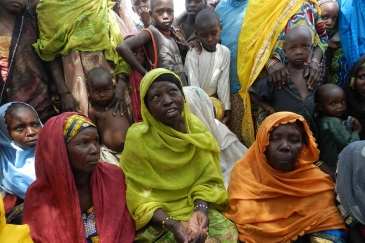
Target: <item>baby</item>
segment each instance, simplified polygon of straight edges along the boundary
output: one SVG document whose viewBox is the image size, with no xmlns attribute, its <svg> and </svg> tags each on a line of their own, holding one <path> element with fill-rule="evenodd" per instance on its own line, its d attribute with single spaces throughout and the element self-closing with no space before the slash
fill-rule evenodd
<svg viewBox="0 0 365 243">
<path fill-rule="evenodd" d="M 290 111 L 302 115 L 310 126 L 313 132 L 315 129 L 315 125 L 313 121 L 315 105 L 314 95 L 316 91 L 308 89 L 307 80 L 303 75 L 305 67 L 304 63 L 308 58 L 313 49 L 311 32 L 306 26 L 298 26 L 291 29 L 285 36 L 284 50 L 288 63 L 286 67 L 288 71 L 287 84 L 283 85 L 281 89 L 276 89 L 275 87 L 271 86 L 268 80 L 268 76 L 255 81 L 249 90 L 251 101 L 265 110 L 267 115 L 269 115 L 277 111 Z"/>
<path fill-rule="evenodd" d="M 325 84 L 319 88 L 316 94 L 316 98 L 318 103 L 318 107 L 321 113 L 317 123 L 320 137 L 319 141 L 320 159 L 325 163 L 335 172 L 337 167 L 338 156 L 342 149 L 352 142 L 360 140 L 359 134 L 361 131 L 361 126 L 358 120 L 352 117 L 347 118 L 344 125 L 342 118 L 346 110 L 346 99 L 344 91 L 341 88 L 334 84 Z"/>
<path fill-rule="evenodd" d="M 119 166 L 121 153 L 124 148 L 124 143 L 127 131 L 133 120 L 130 113 L 123 116 L 113 116 L 113 112 L 112 109 L 106 110 L 105 109 L 113 99 L 114 93 L 113 76 L 109 71 L 101 67 L 90 70 L 87 76 L 87 85 L 89 96 L 91 106 L 88 113 L 89 117 L 97 127 L 99 132 L 102 145 L 100 151 L 100 159 L 102 162 L 106 162 L 117 165 Z"/>
<path fill-rule="evenodd" d="M 216 97 L 222 102 L 224 110 L 224 118 L 221 120 L 226 126 L 230 119 L 230 112 L 231 108 L 230 95 L 229 70 L 230 60 L 230 52 L 228 48 L 219 44 L 220 35 L 222 28 L 217 14 L 214 10 L 208 9 L 204 9 L 197 14 L 195 21 L 195 29 L 196 35 L 203 47 L 200 56 L 196 49 L 188 52 L 185 63 L 185 72 L 188 78 L 189 85 L 200 87 L 211 97 Z"/>
</svg>

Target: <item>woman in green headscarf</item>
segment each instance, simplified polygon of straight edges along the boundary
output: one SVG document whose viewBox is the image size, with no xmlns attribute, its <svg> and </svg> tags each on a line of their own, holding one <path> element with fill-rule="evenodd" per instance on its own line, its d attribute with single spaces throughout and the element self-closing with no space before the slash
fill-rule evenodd
<svg viewBox="0 0 365 243">
<path fill-rule="evenodd" d="M 142 80 L 140 90 L 142 122 L 133 125 L 128 132 L 121 160 L 121 167 L 126 175 L 127 193 L 127 204 L 130 212 L 136 223 L 137 231 L 135 240 L 139 242 L 197 242 L 203 242 L 207 239 L 219 239 L 219 242 L 237 242 L 237 228 L 219 212 L 227 208 L 227 192 L 224 188 L 223 178 L 219 162 L 219 148 L 213 136 L 199 119 L 190 113 L 182 89 L 182 85 L 177 75 L 165 69 L 155 69 L 147 74 Z"/>
</svg>

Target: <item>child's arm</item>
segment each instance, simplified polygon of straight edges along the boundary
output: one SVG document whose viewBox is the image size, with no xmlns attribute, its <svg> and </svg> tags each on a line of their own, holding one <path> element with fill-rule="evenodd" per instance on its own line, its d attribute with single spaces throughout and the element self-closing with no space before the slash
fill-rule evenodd
<svg viewBox="0 0 365 243">
<path fill-rule="evenodd" d="M 223 62 L 221 67 L 219 68 L 223 71 L 222 72 L 218 81 L 217 88 L 217 93 L 218 97 L 221 101 L 225 110 L 225 114 L 223 119 L 222 122 L 223 124 L 227 125 L 230 119 L 231 112 L 229 111 L 231 110 L 230 93 L 229 70 L 230 62 L 230 52 L 229 50 L 222 47 L 223 53 L 223 54 L 221 58 L 223 58 Z"/>
<path fill-rule="evenodd" d="M 193 51 L 188 52 L 186 58 L 184 68 L 185 74 L 187 75 L 188 79 L 188 84 L 191 86 L 201 87 L 200 86 L 198 79 L 199 75 L 198 58 L 199 58 L 197 53 L 194 49 Z"/>
<path fill-rule="evenodd" d="M 264 77 L 254 81 L 253 85 L 249 88 L 249 92 L 250 98 L 252 102 L 260 107 L 265 110 L 268 115 L 272 114 L 276 112 L 273 107 L 267 104 L 267 102 L 270 102 L 273 96 L 276 89 L 269 84 L 268 77 Z"/>
<path fill-rule="evenodd" d="M 340 119 L 336 118 L 334 118 L 330 121 L 329 125 L 329 129 L 336 143 L 339 148 L 343 148 L 347 146 L 349 144 L 355 141 L 359 141 L 360 139 L 359 134 L 361 130 L 361 126 L 360 124 L 360 129 L 359 131 L 358 127 L 356 131 L 349 132 L 346 128 L 342 123 Z M 354 120 L 354 126 L 355 124 L 357 120 Z"/>
<path fill-rule="evenodd" d="M 144 45 L 152 40 L 150 34 L 146 31 L 142 31 L 141 33 L 122 42 L 118 45 L 116 49 L 117 51 L 122 57 L 132 68 L 136 70 L 143 76 L 148 72 L 138 61 L 134 55 L 132 50 Z"/>
<path fill-rule="evenodd" d="M 272 107 L 266 103 L 266 102 L 262 100 L 260 96 L 259 97 L 256 93 L 250 92 L 249 93 L 251 102 L 257 105 L 266 111 L 269 115 L 274 113 L 276 112 L 273 107 Z"/>
</svg>

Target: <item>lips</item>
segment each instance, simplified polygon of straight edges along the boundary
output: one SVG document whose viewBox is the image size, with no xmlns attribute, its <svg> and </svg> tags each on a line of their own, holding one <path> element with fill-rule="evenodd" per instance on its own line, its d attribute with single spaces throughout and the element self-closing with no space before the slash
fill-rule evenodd
<svg viewBox="0 0 365 243">
<path fill-rule="evenodd" d="M 169 109 L 164 113 L 168 116 L 172 116 L 176 114 L 177 110 L 176 108 L 171 108 Z"/>
</svg>

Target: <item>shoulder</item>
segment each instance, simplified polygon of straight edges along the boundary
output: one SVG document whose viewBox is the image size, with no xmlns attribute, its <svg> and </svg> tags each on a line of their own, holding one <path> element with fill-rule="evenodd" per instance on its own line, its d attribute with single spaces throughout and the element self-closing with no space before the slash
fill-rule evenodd
<svg viewBox="0 0 365 243">
<path fill-rule="evenodd" d="M 225 46 L 221 44 L 217 44 L 217 48 L 221 49 L 223 53 L 227 53 L 230 54 L 230 50 Z"/>
<path fill-rule="evenodd" d="M 132 140 L 139 141 L 135 139 L 139 139 L 140 140 L 142 135 L 146 133 L 149 129 L 149 126 L 144 122 L 137 122 L 139 123 L 134 123 L 128 130 L 126 138 L 126 142 L 129 140 L 134 141 Z"/>
<path fill-rule="evenodd" d="M 328 129 L 340 126 L 343 126 L 342 121 L 342 120 L 336 117 L 323 117 L 322 119 L 321 117 L 319 121 L 320 123 L 323 128 L 327 128 Z"/>
</svg>

